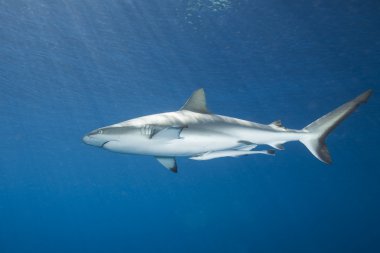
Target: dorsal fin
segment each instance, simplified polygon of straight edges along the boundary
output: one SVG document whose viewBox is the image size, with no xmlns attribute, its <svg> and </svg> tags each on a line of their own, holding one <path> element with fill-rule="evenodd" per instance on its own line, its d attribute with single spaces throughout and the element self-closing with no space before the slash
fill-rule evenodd
<svg viewBox="0 0 380 253">
<path fill-rule="evenodd" d="M 203 113 L 205 114 L 209 113 L 207 109 L 206 102 L 205 93 L 203 88 L 196 90 L 187 101 L 183 107 L 179 110 L 186 110 L 195 112 L 199 113 Z"/>
</svg>

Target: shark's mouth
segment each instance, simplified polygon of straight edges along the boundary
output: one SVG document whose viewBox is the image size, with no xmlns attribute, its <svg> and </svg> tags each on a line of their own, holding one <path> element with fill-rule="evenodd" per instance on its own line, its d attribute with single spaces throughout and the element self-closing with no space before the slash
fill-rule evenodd
<svg viewBox="0 0 380 253">
<path fill-rule="evenodd" d="M 111 141 L 107 141 L 105 142 L 99 147 L 104 148 L 105 145 Z"/>
<path fill-rule="evenodd" d="M 102 148 L 106 148 L 107 150 L 107 144 L 113 142 L 117 142 L 117 140 L 109 140 L 111 141 L 107 141 L 103 143 L 100 147 Z"/>
</svg>

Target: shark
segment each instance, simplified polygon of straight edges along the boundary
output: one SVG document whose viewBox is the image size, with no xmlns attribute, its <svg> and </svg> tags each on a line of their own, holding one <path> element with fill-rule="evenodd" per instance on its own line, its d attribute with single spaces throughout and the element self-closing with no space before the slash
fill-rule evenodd
<svg viewBox="0 0 380 253">
<path fill-rule="evenodd" d="M 176 174 L 178 169 L 176 157 L 188 157 L 194 160 L 207 160 L 225 157 L 237 157 L 256 154 L 269 155 L 274 155 L 276 150 L 284 150 L 284 144 L 293 141 L 298 141 L 305 145 L 312 155 L 326 164 L 330 164 L 332 160 L 325 142 L 328 135 L 361 104 L 367 102 L 372 93 L 371 88 L 355 98 L 316 120 L 300 130 L 285 128 L 279 119 L 269 124 L 261 124 L 236 118 L 214 114 L 208 111 L 205 92 L 202 88 L 195 91 L 181 108 L 177 111 L 162 113 L 139 117 L 93 130 L 83 137 L 84 143 L 118 153 L 153 156 L 165 167 Z"/>
</svg>

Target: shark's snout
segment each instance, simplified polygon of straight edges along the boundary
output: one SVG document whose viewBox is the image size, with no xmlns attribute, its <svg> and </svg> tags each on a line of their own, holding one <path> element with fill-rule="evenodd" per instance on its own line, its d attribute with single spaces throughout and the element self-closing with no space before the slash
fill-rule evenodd
<svg viewBox="0 0 380 253">
<path fill-rule="evenodd" d="M 106 141 L 102 140 L 95 135 L 91 133 L 90 133 L 86 135 L 82 138 L 83 142 L 89 145 L 100 147 L 102 147 Z"/>
<path fill-rule="evenodd" d="M 91 141 L 89 136 L 88 135 L 84 135 L 86 136 L 83 136 L 82 141 L 87 144 L 89 144 L 90 140 Z"/>
</svg>

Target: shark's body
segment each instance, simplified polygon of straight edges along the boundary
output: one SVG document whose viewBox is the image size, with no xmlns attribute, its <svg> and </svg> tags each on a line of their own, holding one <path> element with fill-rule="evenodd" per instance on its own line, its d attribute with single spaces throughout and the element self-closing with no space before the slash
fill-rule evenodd
<svg viewBox="0 0 380 253">
<path fill-rule="evenodd" d="M 195 160 L 207 160 L 222 157 L 234 157 L 252 154 L 274 154 L 274 150 L 252 150 L 261 145 L 268 145 L 276 149 L 283 149 L 282 144 L 291 141 L 300 141 L 309 149 L 312 154 L 325 163 L 331 163 L 331 159 L 324 141 L 328 134 L 361 103 L 366 102 L 372 91 L 368 91 L 300 130 L 285 129 L 278 120 L 268 125 L 265 125 L 239 119 L 208 113 L 204 91 L 201 89 L 196 91 L 179 111 L 158 114 L 141 117 L 98 129 L 91 132 L 83 138 L 85 143 L 121 153 L 155 156 L 161 164 L 172 171 L 177 173 L 176 156 L 187 156 Z"/>
</svg>

